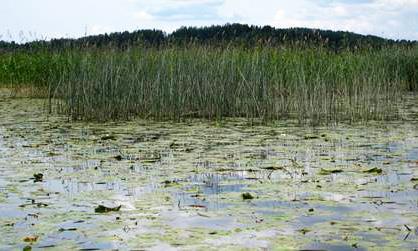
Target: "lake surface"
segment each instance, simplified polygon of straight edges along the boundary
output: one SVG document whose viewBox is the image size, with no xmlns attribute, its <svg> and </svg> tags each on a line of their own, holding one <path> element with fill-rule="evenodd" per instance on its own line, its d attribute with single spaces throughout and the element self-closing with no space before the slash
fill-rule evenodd
<svg viewBox="0 0 418 251">
<path fill-rule="evenodd" d="M 244 120 L 234 120 L 218 123 L 197 120 L 181 123 L 163 123 L 138 120 L 122 123 L 96 123 L 68 122 L 66 117 L 46 115 L 43 110 L 44 101 L 40 100 L 0 98 L 0 250 L 31 248 L 74 249 L 94 250 L 99 249 L 195 250 L 242 249 L 293 249 L 360 250 L 385 248 L 410 250 L 418 247 L 418 113 L 416 97 L 411 97 L 401 116 L 406 120 L 395 122 L 371 122 L 366 125 L 340 125 L 325 127 L 300 126 L 290 120 L 267 126 L 251 126 Z M 121 206 L 120 210 L 104 213 L 94 212 L 100 204 L 109 208 Z"/>
</svg>

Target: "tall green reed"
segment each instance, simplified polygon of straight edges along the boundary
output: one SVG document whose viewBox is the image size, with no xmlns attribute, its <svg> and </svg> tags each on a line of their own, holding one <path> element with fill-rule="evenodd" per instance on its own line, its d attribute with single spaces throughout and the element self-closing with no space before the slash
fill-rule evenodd
<svg viewBox="0 0 418 251">
<path fill-rule="evenodd" d="M 397 112 L 396 104 L 400 102 L 403 92 L 418 89 L 417 74 L 418 51 L 414 49 L 392 47 L 381 50 L 344 51 L 336 53 L 322 48 L 243 48 L 233 47 L 219 48 L 207 46 L 175 47 L 167 47 L 161 48 L 149 48 L 135 47 L 125 51 L 113 50 L 71 50 L 59 52 L 48 52 L 12 54 L 0 56 L 1 65 L 7 70 L 0 75 L 1 83 L 11 83 L 15 86 L 35 86 L 39 89 L 44 89 L 50 98 L 51 107 L 69 115 L 72 119 L 101 120 L 129 119 L 134 117 L 151 118 L 159 120 L 179 120 L 190 117 L 217 119 L 232 117 L 260 118 L 266 121 L 291 118 L 297 119 L 302 122 L 318 123 L 343 121 L 378 120 L 396 118 Z"/>
</svg>

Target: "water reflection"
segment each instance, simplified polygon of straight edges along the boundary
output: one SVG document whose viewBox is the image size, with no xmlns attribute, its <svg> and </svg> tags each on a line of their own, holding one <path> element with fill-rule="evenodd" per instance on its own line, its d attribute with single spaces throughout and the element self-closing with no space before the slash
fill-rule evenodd
<svg viewBox="0 0 418 251">
<path fill-rule="evenodd" d="M 407 249 L 413 248 L 417 240 L 417 225 L 418 193 L 414 179 L 418 178 L 418 129 L 416 124 L 405 122 L 388 123 L 384 128 L 380 124 L 346 126 L 342 125 L 332 128 L 306 128 L 285 123 L 272 127 L 248 127 L 245 122 L 235 121 L 219 126 L 204 122 L 180 124 L 134 121 L 124 123 L 96 124 L 73 123 L 67 126 L 62 118 L 52 116 L 45 121 L 30 100 L 15 101 L 17 107 L 31 107 L 27 112 L 9 110 L 0 103 L 6 112 L 0 114 L 0 218 L 8 221 L 8 226 L 0 226 L 0 232 L 3 236 L 5 249 L 24 246 L 21 239 L 26 235 L 40 234 L 40 240 L 33 247 L 56 247 L 64 243 L 74 249 L 150 248 L 154 245 L 170 245 L 181 239 L 190 241 L 198 240 L 200 247 L 208 247 L 208 243 L 228 243 L 237 236 L 244 236 L 246 243 L 254 239 L 254 248 L 265 247 L 279 237 L 296 244 L 298 249 L 351 250 L 373 248 L 384 245 Z M 122 205 L 121 211 L 102 215 L 93 211 L 98 204 Z M 42 182 L 32 182 L 35 173 L 43 173 Z M 249 193 L 253 199 L 244 198 L 242 193 Z M 266 237 L 260 237 L 263 232 L 274 233 Z M 149 246 L 138 244 L 138 239 Z M 128 228 L 133 230 L 121 235 Z"/>
</svg>

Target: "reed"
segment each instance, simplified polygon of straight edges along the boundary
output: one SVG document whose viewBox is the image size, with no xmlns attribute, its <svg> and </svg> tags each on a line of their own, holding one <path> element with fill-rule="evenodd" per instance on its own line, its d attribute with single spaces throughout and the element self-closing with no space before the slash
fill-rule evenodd
<svg viewBox="0 0 418 251">
<path fill-rule="evenodd" d="M 229 47 L 224 48 L 196 45 L 189 48 L 179 47 L 150 48 L 136 47 L 125 50 L 88 50 L 76 49 L 52 52 L 45 51 L 6 53 L 0 55 L 0 84 L 13 88 L 32 87 L 50 98 L 50 109 L 70 115 L 72 119 L 94 120 L 98 121 L 130 119 L 136 117 L 176 121 L 191 117 L 195 117 L 221 120 L 227 117 L 257 118 L 268 121 L 292 118 L 311 123 L 332 123 L 343 121 L 387 120 L 397 118 L 397 107 L 406 91 L 418 91 L 418 52 L 416 48 L 393 47 L 382 49 L 334 52 L 323 48 L 251 48 Z"/>
</svg>

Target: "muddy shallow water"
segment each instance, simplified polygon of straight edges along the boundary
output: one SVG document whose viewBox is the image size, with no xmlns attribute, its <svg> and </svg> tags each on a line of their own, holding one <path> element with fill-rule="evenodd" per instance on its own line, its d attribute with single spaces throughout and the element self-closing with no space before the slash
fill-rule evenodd
<svg viewBox="0 0 418 251">
<path fill-rule="evenodd" d="M 159 123 L 140 120 L 122 123 L 69 123 L 65 117 L 47 116 L 42 110 L 43 100 L 0 98 L 0 250 L 48 247 L 52 249 L 174 249 L 298 249 L 359 250 L 385 248 L 413 249 L 418 247 L 418 119 L 415 102 L 408 105 L 407 121 L 370 123 L 366 125 L 341 125 L 330 127 L 303 127 L 289 121 L 267 126 L 249 126 L 245 121 L 233 120 L 221 124 L 202 121 L 193 121 L 186 123 Z M 100 204 L 109 207 L 121 206 L 120 211 L 96 214 L 95 210 Z M 243 199 L 244 192 L 253 199 Z"/>
</svg>

